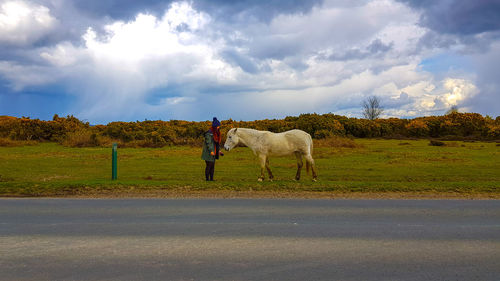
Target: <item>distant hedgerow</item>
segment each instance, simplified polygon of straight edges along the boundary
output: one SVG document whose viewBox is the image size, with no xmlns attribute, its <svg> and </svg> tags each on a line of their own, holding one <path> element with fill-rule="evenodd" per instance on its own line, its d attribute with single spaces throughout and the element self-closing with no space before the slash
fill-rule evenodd
<svg viewBox="0 0 500 281">
<path fill-rule="evenodd" d="M 372 120 L 347 117 L 333 114 L 303 114 L 282 119 L 247 121 L 235 121 L 231 119 L 222 121 L 222 129 L 223 137 L 230 128 L 243 127 L 269 131 L 278 133 L 293 129 L 300 129 L 305 131 L 317 140 L 326 139 L 331 141 L 335 137 L 343 137 L 370 138 L 374 137 L 395 138 L 439 138 L 453 140 L 467 140 L 474 139 L 495 140 L 500 139 L 500 116 L 495 119 L 488 116 L 484 117 L 480 114 L 453 112 L 443 116 L 433 116 L 410 119 L 389 118 Z M 178 120 L 163 121 L 159 120 L 153 121 L 149 120 L 132 122 L 112 122 L 106 125 L 91 126 L 88 122 L 83 122 L 73 116 L 61 117 L 55 114 L 52 121 L 45 121 L 26 117 L 18 118 L 6 116 L 0 116 L 0 145 L 12 145 L 11 141 L 26 141 L 37 142 L 42 141 L 57 142 L 67 146 L 77 147 L 98 146 L 108 146 L 114 142 L 118 142 L 121 146 L 134 147 L 160 147 L 172 145 L 189 145 L 196 146 L 201 144 L 203 133 L 210 127 L 210 122 L 194 122 Z"/>
</svg>

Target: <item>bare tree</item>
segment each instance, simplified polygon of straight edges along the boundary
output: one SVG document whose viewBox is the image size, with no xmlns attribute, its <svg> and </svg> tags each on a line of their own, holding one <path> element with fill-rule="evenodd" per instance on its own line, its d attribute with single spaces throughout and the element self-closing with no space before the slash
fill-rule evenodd
<svg viewBox="0 0 500 281">
<path fill-rule="evenodd" d="M 363 113 L 364 117 L 370 120 L 374 120 L 378 118 L 382 113 L 383 109 L 380 104 L 380 100 L 377 96 L 372 96 L 363 101 Z"/>
</svg>

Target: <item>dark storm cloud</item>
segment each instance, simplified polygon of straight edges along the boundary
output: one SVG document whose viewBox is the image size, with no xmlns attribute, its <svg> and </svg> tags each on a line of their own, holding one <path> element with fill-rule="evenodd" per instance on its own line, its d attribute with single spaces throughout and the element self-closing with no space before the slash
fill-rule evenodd
<svg viewBox="0 0 500 281">
<path fill-rule="evenodd" d="M 416 53 L 420 52 L 422 47 L 429 48 L 427 49 L 440 48 L 448 48 L 459 43 L 458 39 L 454 36 L 444 36 L 434 31 L 429 31 L 423 36 L 419 39 L 419 43 L 417 44 L 417 48 Z"/>
<path fill-rule="evenodd" d="M 371 55 L 372 54 L 384 53 L 392 49 L 393 45 L 393 43 L 388 44 L 384 44 L 380 39 L 375 39 L 377 40 L 372 41 L 370 45 L 367 48 L 367 49 Z"/>
<path fill-rule="evenodd" d="M 324 1 L 322 0 L 292 0 L 288 1 L 276 0 L 237 0 L 233 1 L 229 0 L 202 0 L 200 1 L 195 1 L 194 6 L 205 11 L 220 20 L 225 21 L 241 21 L 242 18 L 250 19 L 267 22 L 279 14 L 307 13 L 316 5 Z"/>
<path fill-rule="evenodd" d="M 234 1 L 222 0 L 200 0 L 192 2 L 195 8 L 206 12 L 220 20 L 225 20 L 229 21 L 239 19 L 242 17 L 252 18 L 261 21 L 267 21 L 273 18 L 276 14 L 288 13 L 307 12 L 315 5 L 323 1 L 320 0 L 294 0 L 290 1 L 274 0 L 238 0 Z M 161 15 L 170 4 L 176 1 L 148 0 L 137 1 L 135 0 L 102 0 L 98 1 L 78 0 L 73 0 L 74 6 L 81 11 L 92 17 L 112 17 L 110 18 L 125 20 L 134 18 L 140 12 L 144 12 L 156 15 Z"/>
<path fill-rule="evenodd" d="M 306 48 L 304 42 L 300 42 L 297 38 L 279 38 L 279 36 L 271 35 L 264 37 L 258 37 L 254 38 L 253 42 L 248 46 L 250 49 L 250 55 L 258 59 L 277 59 L 282 60 L 287 57 L 295 55 L 302 52 Z"/>
<path fill-rule="evenodd" d="M 225 116 L 250 120 L 312 112 L 339 111 L 343 114 L 358 114 L 363 97 L 378 93 L 388 113 L 397 116 L 413 110 L 414 114 L 428 114 L 437 107 L 428 105 L 436 95 L 435 103 L 441 108 L 449 90 L 442 85 L 443 78 L 455 78 L 466 99 L 457 101 L 458 105 L 482 113 L 499 112 L 494 102 L 499 85 L 497 81 L 500 31 L 494 1 L 446 1 L 380 0 L 254 0 L 227 1 L 219 0 L 144 0 L 14 0 L 42 5 L 50 9 L 50 16 L 56 19 L 54 25 L 41 33 L 29 30 L 34 39 L 22 44 L 0 47 L 0 111 L 15 116 L 27 115 L 49 118 L 55 113 L 75 114 L 94 123 L 118 120 L 138 120 L 155 118 L 199 120 L 206 118 L 203 108 L 210 108 Z M 463 64 L 458 58 L 466 56 L 478 64 Z M 262 107 L 247 107 L 258 100 Z M 471 79 L 460 81 L 462 72 Z M 458 77 L 450 69 L 460 69 Z M 481 92 L 477 94 L 472 93 L 476 86 Z M 417 67 L 418 59 L 425 60 Z"/>
<path fill-rule="evenodd" d="M 413 7 L 423 11 L 420 22 L 423 25 L 439 33 L 443 33 L 461 35 L 471 35 L 484 32 L 500 30 L 500 1 L 496 0 L 456 0 L 446 1 L 424 0 L 402 0 L 400 1 L 406 3 Z"/>
<path fill-rule="evenodd" d="M 399 96 L 399 98 L 388 98 L 386 97 L 382 98 L 382 102 L 383 106 L 387 109 L 397 109 L 401 107 L 409 104 L 415 102 L 415 99 L 411 97 L 406 93 L 405 92 L 401 92 Z"/>
<path fill-rule="evenodd" d="M 133 19 L 140 12 L 146 12 L 151 14 L 160 15 L 162 14 L 172 1 L 148 0 L 143 0 L 139 1 L 133 0 L 102 0 L 98 1 L 78 0 L 73 0 L 73 4 L 77 9 L 91 17 L 110 17 L 114 19 L 126 20 Z"/>
<path fill-rule="evenodd" d="M 56 30 L 36 42 L 36 47 L 53 45 L 63 41 L 69 41 L 76 44 L 81 43 L 81 36 L 89 26 L 98 32 L 105 24 L 115 20 L 129 21 L 134 19 L 138 13 L 144 13 L 151 14 L 160 18 L 174 1 L 154 0 L 102 0 L 96 1 L 78 0 L 55 2 L 47 0 L 40 0 L 39 3 L 49 8 L 53 16 L 59 20 L 60 24 Z M 219 23 L 231 22 L 237 24 L 252 22 L 268 22 L 278 14 L 306 13 L 311 10 L 314 5 L 319 4 L 323 0 L 299 0 L 287 1 L 273 0 L 263 1 L 242 0 L 236 1 L 214 0 L 196 0 L 191 3 L 195 9 L 206 12 Z"/>
<path fill-rule="evenodd" d="M 233 65 L 239 66 L 242 70 L 248 73 L 254 74 L 258 72 L 258 67 L 252 59 L 242 54 L 241 54 L 236 50 L 225 50 L 221 54 L 225 60 L 229 63 Z"/>
<path fill-rule="evenodd" d="M 500 0 L 458 0 L 444 1 L 422 0 L 401 0 L 412 7 L 421 10 L 422 14 L 420 24 L 430 29 L 428 33 L 420 39 L 419 46 L 431 49 L 436 48 L 446 49 L 461 43 L 466 47 L 462 51 L 472 63 L 477 76 L 476 80 L 480 93 L 472 99 L 466 100 L 462 106 L 466 106 L 470 111 L 493 115 L 498 114 L 498 107 L 491 101 L 499 99 L 498 89 L 500 85 L 497 78 L 500 63 L 500 57 L 497 53 L 499 48 L 497 43 L 500 36 Z"/>
<path fill-rule="evenodd" d="M 494 117 L 500 114 L 498 107 L 498 100 L 500 100 L 500 84 L 498 77 L 500 62 L 500 44 L 496 44 L 489 53 L 477 54 L 472 55 L 472 63 L 476 69 L 478 84 L 481 90 L 481 94 L 474 99 L 469 101 L 466 105 L 470 107 L 473 112 L 478 112 L 491 115 Z"/>
<path fill-rule="evenodd" d="M 352 49 L 342 54 L 334 54 L 330 55 L 327 59 L 340 61 L 355 60 L 364 59 L 369 57 L 378 56 L 382 56 L 393 48 L 393 43 L 388 44 L 384 44 L 380 39 L 376 39 L 369 44 L 364 50 L 356 49 Z"/>
</svg>

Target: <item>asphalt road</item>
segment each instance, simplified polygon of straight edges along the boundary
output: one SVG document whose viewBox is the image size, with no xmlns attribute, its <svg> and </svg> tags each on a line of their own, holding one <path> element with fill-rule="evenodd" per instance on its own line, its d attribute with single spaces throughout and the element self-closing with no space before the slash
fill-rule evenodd
<svg viewBox="0 0 500 281">
<path fill-rule="evenodd" d="M 0 280 L 500 280 L 500 201 L 416 200 L 308 200 L 172 199 L 85 200 L 81 199 L 0 199 Z"/>
</svg>

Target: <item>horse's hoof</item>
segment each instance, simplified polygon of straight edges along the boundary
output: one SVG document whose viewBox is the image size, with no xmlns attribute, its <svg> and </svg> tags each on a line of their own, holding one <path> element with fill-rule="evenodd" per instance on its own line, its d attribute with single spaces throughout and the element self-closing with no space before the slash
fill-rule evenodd
<svg viewBox="0 0 500 281">
<path fill-rule="evenodd" d="M 262 178 L 258 178 L 258 181 L 261 182 L 264 180 Z"/>
<path fill-rule="evenodd" d="M 315 178 L 311 180 L 314 182 L 317 182 L 317 179 Z"/>
<path fill-rule="evenodd" d="M 273 182 L 273 179 L 269 179 L 270 182 Z"/>
</svg>

